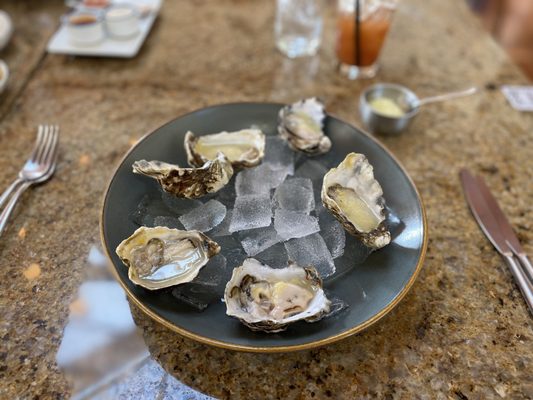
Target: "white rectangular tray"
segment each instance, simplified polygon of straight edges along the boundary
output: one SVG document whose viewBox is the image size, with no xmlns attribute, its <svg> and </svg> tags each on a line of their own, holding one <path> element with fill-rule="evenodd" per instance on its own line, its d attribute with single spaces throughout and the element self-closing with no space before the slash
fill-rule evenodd
<svg viewBox="0 0 533 400">
<path fill-rule="evenodd" d="M 140 20 L 140 30 L 139 34 L 132 38 L 123 40 L 114 39 L 107 37 L 101 42 L 95 45 L 75 45 L 70 42 L 65 28 L 61 25 L 48 43 L 47 49 L 48 53 L 77 55 L 84 56 L 107 57 L 130 58 L 135 57 L 149 32 L 158 14 L 162 0 L 130 0 L 127 2 L 135 4 L 151 6 L 154 10 L 148 15 Z"/>
</svg>

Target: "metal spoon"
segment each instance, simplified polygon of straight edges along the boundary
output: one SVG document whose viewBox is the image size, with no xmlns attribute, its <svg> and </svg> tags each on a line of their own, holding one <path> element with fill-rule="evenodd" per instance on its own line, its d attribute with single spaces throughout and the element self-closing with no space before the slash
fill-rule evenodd
<svg viewBox="0 0 533 400">
<path fill-rule="evenodd" d="M 400 85 L 383 83 L 374 85 L 368 88 L 361 94 L 359 107 L 362 119 L 364 123 L 371 132 L 393 135 L 397 135 L 407 128 L 419 111 L 421 106 L 430 103 L 448 100 L 471 95 L 479 91 L 479 87 L 471 87 L 467 89 L 419 99 L 417 95 L 406 87 Z M 382 97 L 388 98 L 393 101 L 404 111 L 403 115 L 398 117 L 381 114 L 374 109 L 370 104 L 374 99 Z"/>
</svg>

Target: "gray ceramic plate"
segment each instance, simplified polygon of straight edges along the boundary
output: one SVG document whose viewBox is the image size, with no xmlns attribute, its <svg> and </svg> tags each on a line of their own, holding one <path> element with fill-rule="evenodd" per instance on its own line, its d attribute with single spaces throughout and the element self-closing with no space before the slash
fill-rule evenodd
<svg viewBox="0 0 533 400">
<path fill-rule="evenodd" d="M 401 228 L 397 227 L 390 245 L 373 253 L 363 262 L 348 269 L 351 259 L 350 250 L 336 262 L 343 263 L 344 273 L 325 282 L 326 289 L 349 304 L 349 308 L 334 316 L 315 323 L 297 323 L 284 332 L 276 334 L 259 333 L 250 331 L 236 320 L 225 315 L 225 305 L 218 300 L 201 313 L 176 300 L 168 290 L 152 292 L 136 286 L 129 281 L 126 268 L 113 251 L 121 241 L 132 234 L 137 227 L 130 217 L 145 194 L 159 192 L 156 181 L 132 173 L 131 166 L 136 159 L 155 159 L 186 166 L 186 156 L 183 146 L 184 135 L 189 129 L 199 135 L 226 130 L 231 131 L 257 125 L 268 135 L 276 135 L 277 115 L 281 105 L 261 103 L 236 103 L 208 107 L 177 118 L 147 135 L 132 148 L 122 161 L 110 182 L 104 201 L 101 220 L 101 231 L 104 247 L 112 262 L 115 275 L 134 303 L 152 318 L 178 333 L 201 342 L 230 349 L 263 352 L 289 351 L 315 347 L 336 341 L 362 330 L 378 320 L 397 305 L 410 288 L 422 266 L 427 242 L 427 231 L 424 209 L 414 184 L 395 158 L 373 138 L 356 128 L 336 118 L 328 116 L 325 122 L 325 130 L 333 144 L 332 151 L 326 156 L 315 158 L 329 167 L 341 161 L 348 152 L 366 153 L 383 188 L 388 207 L 401 221 Z"/>
</svg>

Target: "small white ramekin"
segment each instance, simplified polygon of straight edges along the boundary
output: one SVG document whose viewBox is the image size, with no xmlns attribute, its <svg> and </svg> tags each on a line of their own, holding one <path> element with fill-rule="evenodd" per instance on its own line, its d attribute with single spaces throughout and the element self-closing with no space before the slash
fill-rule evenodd
<svg viewBox="0 0 533 400">
<path fill-rule="evenodd" d="M 119 3 L 117 3 L 110 6 L 105 12 L 105 22 L 107 31 L 110 37 L 120 39 L 127 39 L 136 36 L 139 32 L 139 10 L 134 5 Z"/>
<path fill-rule="evenodd" d="M 72 44 L 85 46 L 99 44 L 105 37 L 105 33 L 102 14 L 100 12 L 84 10 L 79 10 L 63 16 L 62 18 L 62 22 L 66 28 L 69 39 Z M 88 15 L 94 17 L 95 21 L 90 23 L 80 24 L 72 23 L 75 19 Z"/>
</svg>

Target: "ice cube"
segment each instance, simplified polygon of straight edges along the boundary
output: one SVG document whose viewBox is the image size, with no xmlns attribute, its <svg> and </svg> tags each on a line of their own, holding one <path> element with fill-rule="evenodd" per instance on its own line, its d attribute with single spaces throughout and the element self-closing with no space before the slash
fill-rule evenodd
<svg viewBox="0 0 533 400">
<path fill-rule="evenodd" d="M 318 232 L 302 238 L 292 239 L 284 243 L 290 260 L 294 261 L 301 266 L 306 266 L 310 265 L 316 268 L 322 278 L 325 278 L 335 273 L 335 265 L 328 249 L 323 239 Z"/>
<path fill-rule="evenodd" d="M 271 207 L 270 196 L 267 192 L 266 194 L 244 195 L 236 197 L 232 218 L 230 225 L 229 231 L 233 232 L 269 226 L 271 224 L 272 212 Z"/>
<path fill-rule="evenodd" d="M 162 226 L 175 229 L 179 229 L 182 230 L 183 226 L 178 219 L 174 217 L 162 216 L 158 216 L 154 218 L 153 223 L 154 226 Z"/>
<path fill-rule="evenodd" d="M 161 193 L 161 197 L 162 201 L 169 210 L 174 214 L 181 215 L 185 214 L 189 212 L 193 209 L 199 207 L 202 203 L 201 201 L 194 199 L 179 198 L 172 194 L 164 191 L 160 189 Z"/>
<path fill-rule="evenodd" d="M 141 220 L 141 221 L 139 225 L 141 226 L 148 227 L 154 227 L 156 226 L 154 221 L 155 219 L 155 217 L 151 215 L 145 215 Z"/>
<path fill-rule="evenodd" d="M 364 262 L 368 257 L 371 252 L 369 248 L 363 244 L 360 240 L 351 235 L 347 234 L 344 252 L 342 256 L 335 259 L 336 271 L 339 275 L 343 274 L 351 270 L 356 266 Z"/>
<path fill-rule="evenodd" d="M 222 222 L 226 214 L 226 208 L 223 204 L 216 200 L 209 200 L 208 202 L 179 217 L 179 220 L 187 230 L 198 230 L 204 232 L 208 231 Z"/>
<path fill-rule="evenodd" d="M 321 235 L 330 251 L 332 257 L 335 259 L 342 256 L 344 252 L 346 237 L 345 231 L 341 224 L 336 220 L 330 212 L 324 209 L 323 211 L 318 214 Z"/>
<path fill-rule="evenodd" d="M 211 287 L 193 282 L 182 284 L 174 287 L 171 292 L 173 297 L 174 297 L 181 302 L 193 308 L 198 311 L 202 311 L 206 309 L 210 303 L 219 301 L 220 295 L 214 292 Z"/>
<path fill-rule="evenodd" d="M 331 317 L 335 316 L 339 314 L 343 311 L 349 308 L 349 304 L 347 303 L 339 297 L 333 296 L 328 292 L 326 292 L 326 296 L 330 301 L 331 302 L 330 306 L 330 310 L 324 317 L 324 318 Z"/>
<path fill-rule="evenodd" d="M 290 178 L 281 184 L 276 190 L 274 196 L 274 203 L 275 207 L 307 214 L 314 209 L 315 205 L 313 190 L 313 185 L 310 179 L 302 178 Z"/>
<path fill-rule="evenodd" d="M 273 226 L 270 226 L 265 228 L 261 228 L 245 231 L 240 232 L 239 236 L 241 240 L 241 244 L 248 256 L 254 256 L 259 253 L 265 250 L 273 245 L 277 243 L 281 240 Z"/>
<path fill-rule="evenodd" d="M 328 169 L 318 161 L 309 159 L 302 164 L 295 172 L 295 177 L 301 177 L 310 179 L 315 181 L 319 180 L 322 181 L 323 177 L 328 171 Z"/>
<path fill-rule="evenodd" d="M 287 252 L 283 243 L 277 243 L 272 246 L 254 256 L 258 260 L 263 263 L 273 268 L 282 268 L 287 267 L 288 263 L 288 257 Z"/>
<path fill-rule="evenodd" d="M 219 201 L 223 204 L 230 208 L 233 207 L 234 202 L 236 197 L 235 188 L 235 179 L 232 179 L 221 189 L 217 192 L 210 194 L 206 195 L 203 199 L 215 199 Z"/>
<path fill-rule="evenodd" d="M 288 146 L 285 140 L 278 136 L 267 136 L 266 138 L 265 155 L 262 163 L 269 166 L 273 170 L 285 170 L 290 175 L 294 175 L 294 153 Z"/>
<path fill-rule="evenodd" d="M 397 216 L 395 212 L 390 209 L 389 207 L 385 207 L 386 209 L 387 220 L 386 221 L 389 232 L 390 230 L 392 241 L 396 238 L 402 233 L 405 228 L 405 223 Z"/>
<path fill-rule="evenodd" d="M 222 282 L 222 278 L 226 269 L 226 259 L 223 255 L 219 253 L 210 259 L 208 263 L 203 267 L 201 269 L 196 277 L 194 278 L 193 282 L 203 285 L 208 286 L 214 287 L 219 286 Z"/>
<path fill-rule="evenodd" d="M 168 215 L 172 214 L 158 196 L 145 195 L 140 201 L 137 206 L 135 211 L 132 212 L 130 216 L 131 220 L 136 224 L 142 226 L 153 226 L 153 221 L 155 217 L 159 216 Z"/>
<path fill-rule="evenodd" d="M 288 171 L 282 169 L 278 170 L 274 170 L 264 163 L 254 168 L 246 169 L 238 173 L 235 182 L 235 189 L 237 196 L 244 195 L 269 193 L 270 189 L 278 187 L 288 174 Z"/>
<path fill-rule="evenodd" d="M 248 257 L 244 251 L 240 243 L 237 239 L 232 236 L 225 236 L 223 237 L 217 237 L 216 242 L 220 245 L 221 249 L 221 254 L 223 254 L 226 259 L 226 269 L 228 273 L 227 279 L 225 279 L 226 283 L 229 280 L 233 269 L 243 264 L 244 259 Z"/>
<path fill-rule="evenodd" d="M 300 238 L 318 232 L 320 229 L 317 218 L 308 215 L 293 211 L 281 209 L 276 209 L 274 217 L 274 227 L 278 234 L 284 241 L 293 238 Z"/>
<path fill-rule="evenodd" d="M 209 236 L 212 237 L 217 237 L 228 236 L 232 234 L 229 230 L 230 225 L 233 212 L 232 210 L 227 210 L 226 215 L 222 222 L 211 230 L 210 232 L 209 230 Z"/>
</svg>

